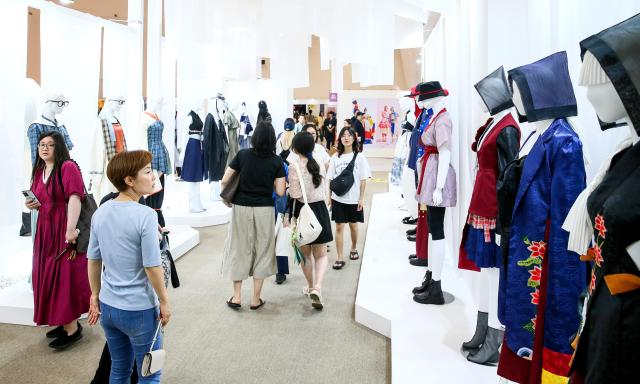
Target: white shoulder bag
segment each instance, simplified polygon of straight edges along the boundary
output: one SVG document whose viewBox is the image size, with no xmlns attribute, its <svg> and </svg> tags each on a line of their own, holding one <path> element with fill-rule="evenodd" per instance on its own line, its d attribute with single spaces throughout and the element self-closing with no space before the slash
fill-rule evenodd
<svg viewBox="0 0 640 384">
<path fill-rule="evenodd" d="M 144 378 L 152 375 L 162 369 L 164 364 L 165 360 L 166 353 L 164 349 L 153 350 L 153 347 L 157 340 L 158 334 L 163 324 L 159 320 L 159 323 L 155 333 L 153 341 L 150 348 L 149 352 L 144 355 L 141 368 L 141 374 Z"/>
<path fill-rule="evenodd" d="M 295 168 L 298 175 L 300 185 L 303 197 L 304 205 L 301 209 L 298 218 L 293 220 L 293 232 L 296 245 L 300 246 L 309 244 L 316 240 L 322 231 L 322 227 L 308 203 L 305 189 L 300 168 L 298 162 L 293 162 Z M 295 206 L 297 199 L 294 199 L 293 208 L 295 213 Z"/>
</svg>

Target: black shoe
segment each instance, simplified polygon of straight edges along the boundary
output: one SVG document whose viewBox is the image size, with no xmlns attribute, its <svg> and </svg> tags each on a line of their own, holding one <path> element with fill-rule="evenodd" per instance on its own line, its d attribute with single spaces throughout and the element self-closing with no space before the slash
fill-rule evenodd
<svg viewBox="0 0 640 384">
<path fill-rule="evenodd" d="M 415 254 L 410 254 L 408 258 L 409 260 L 416 259 L 417 257 L 417 255 Z"/>
<path fill-rule="evenodd" d="M 463 343 L 462 346 L 463 349 L 468 350 L 479 349 L 482 343 L 485 339 L 487 333 L 488 323 L 488 313 L 478 311 L 476 328 L 473 337 L 468 341 Z"/>
<path fill-rule="evenodd" d="M 416 235 L 409 235 L 408 237 L 407 235 L 407 240 L 413 242 L 417 241 L 416 240 Z"/>
<path fill-rule="evenodd" d="M 494 365 L 498 363 L 499 357 L 499 349 L 504 336 L 504 332 L 494 328 L 488 327 L 484 341 L 482 343 L 482 347 L 475 353 L 467 357 L 468 361 L 484 365 Z"/>
<path fill-rule="evenodd" d="M 402 221 L 404 224 L 408 224 L 412 225 L 416 224 L 418 219 L 410 216 L 403 218 Z"/>
<path fill-rule="evenodd" d="M 407 236 L 412 235 L 416 235 L 417 229 L 415 228 L 411 229 L 410 229 L 406 231 L 406 234 Z"/>
<path fill-rule="evenodd" d="M 65 333 L 63 326 L 59 326 L 55 328 L 54 329 L 47 332 L 46 335 L 47 338 L 57 338 L 61 336 L 65 336 L 66 335 L 66 331 Z"/>
<path fill-rule="evenodd" d="M 82 326 L 78 322 L 78 328 L 76 332 L 71 335 L 66 334 L 57 338 L 50 343 L 49 342 L 49 347 L 59 350 L 63 350 L 67 348 L 72 345 L 80 339 L 82 338 Z"/>
<path fill-rule="evenodd" d="M 409 263 L 414 266 L 419 266 L 424 267 L 428 266 L 428 259 L 425 258 L 425 259 L 414 258 L 409 260 Z"/>
<path fill-rule="evenodd" d="M 414 295 L 413 300 L 421 304 L 425 304 L 444 305 L 444 299 L 443 294 L 441 288 L 441 281 L 430 280 L 432 281 L 428 286 L 426 290 L 422 293 Z"/>
<path fill-rule="evenodd" d="M 412 292 L 414 295 L 422 293 L 427 289 L 432 280 L 432 272 L 429 270 L 427 270 L 424 276 L 422 281 L 421 286 L 415 287 L 413 288 Z"/>
<path fill-rule="evenodd" d="M 286 281 L 286 275 L 284 274 L 277 273 L 276 276 L 275 282 L 279 285 Z"/>
</svg>

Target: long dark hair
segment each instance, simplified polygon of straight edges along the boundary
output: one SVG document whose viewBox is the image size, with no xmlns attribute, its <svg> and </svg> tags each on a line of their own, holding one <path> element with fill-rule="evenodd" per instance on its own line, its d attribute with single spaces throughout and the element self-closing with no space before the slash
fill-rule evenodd
<svg viewBox="0 0 640 384">
<path fill-rule="evenodd" d="M 70 160 L 70 155 L 63 137 L 60 133 L 53 131 L 50 132 L 44 133 L 38 138 L 38 148 L 42 140 L 47 137 L 51 137 L 54 142 L 54 164 L 50 176 L 57 175 L 58 183 L 62 191 L 62 172 L 60 172 L 62 165 L 65 161 Z M 44 161 L 38 153 L 35 163 L 32 170 L 31 182 L 32 186 L 35 176 L 38 169 L 42 169 L 44 171 L 46 165 Z M 48 183 L 52 185 L 52 192 L 55 183 Z"/>
<path fill-rule="evenodd" d="M 357 140 L 357 136 L 355 131 L 353 128 L 345 126 L 341 130 L 338 136 L 338 145 L 337 143 L 338 157 L 339 157 L 344 153 L 345 149 L 344 145 L 341 141 L 341 139 L 344 133 L 347 132 L 353 137 L 352 149 L 354 153 L 354 154 L 358 152 L 358 148 L 359 148 Z"/>
<path fill-rule="evenodd" d="M 322 177 L 320 173 L 320 167 L 316 160 L 313 158 L 312 154 L 315 147 L 315 142 L 312 134 L 305 131 L 301 131 L 295 135 L 292 142 L 292 146 L 295 152 L 306 156 L 308 160 L 306 167 L 309 172 L 312 176 L 312 181 L 315 188 L 319 187 L 322 181 Z M 303 177 L 300 174 L 299 177 Z"/>
<path fill-rule="evenodd" d="M 275 131 L 271 123 L 267 121 L 262 121 L 257 124 L 251 139 L 252 151 L 258 155 L 267 157 L 275 154 L 275 148 L 276 142 Z"/>
</svg>

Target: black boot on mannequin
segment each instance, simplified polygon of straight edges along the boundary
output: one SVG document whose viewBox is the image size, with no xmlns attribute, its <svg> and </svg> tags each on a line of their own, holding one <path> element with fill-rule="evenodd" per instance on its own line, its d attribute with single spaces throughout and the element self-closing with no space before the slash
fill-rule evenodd
<svg viewBox="0 0 640 384">
<path fill-rule="evenodd" d="M 428 287 L 432 280 L 432 272 L 429 270 L 427 270 L 424 276 L 422 281 L 421 286 L 415 287 L 413 288 L 412 292 L 415 296 L 415 294 L 423 293 Z"/>
<path fill-rule="evenodd" d="M 504 332 L 500 330 L 490 327 L 488 327 L 485 340 L 484 340 L 480 349 L 476 352 L 467 356 L 468 361 L 484 365 L 495 365 L 499 360 L 499 348 L 503 340 Z"/>
<path fill-rule="evenodd" d="M 414 295 L 413 300 L 416 302 L 423 304 L 427 304 L 444 305 L 444 298 L 443 293 L 441 289 L 441 281 L 432 280 L 425 291 L 419 294 Z"/>
<path fill-rule="evenodd" d="M 488 313 L 484 312 L 478 311 L 477 318 L 477 322 L 475 332 L 471 340 L 463 343 L 462 346 L 463 349 L 467 350 L 480 348 L 482 343 L 485 339 L 487 333 L 488 321 Z"/>
</svg>

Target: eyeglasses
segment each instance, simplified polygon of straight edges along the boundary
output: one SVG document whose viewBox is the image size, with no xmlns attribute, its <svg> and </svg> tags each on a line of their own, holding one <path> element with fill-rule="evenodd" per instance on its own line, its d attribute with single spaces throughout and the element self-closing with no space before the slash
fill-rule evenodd
<svg viewBox="0 0 640 384">
<path fill-rule="evenodd" d="M 60 107 L 65 107 L 69 105 L 69 101 L 52 100 L 48 100 L 45 102 L 49 103 L 47 102 L 57 103 L 57 106 Z"/>
<path fill-rule="evenodd" d="M 42 143 L 37 146 L 41 149 L 55 148 L 55 144 L 50 144 Z"/>
<path fill-rule="evenodd" d="M 125 100 L 118 100 L 110 99 L 109 101 L 116 103 L 120 105 L 121 105 L 125 104 Z"/>
</svg>

